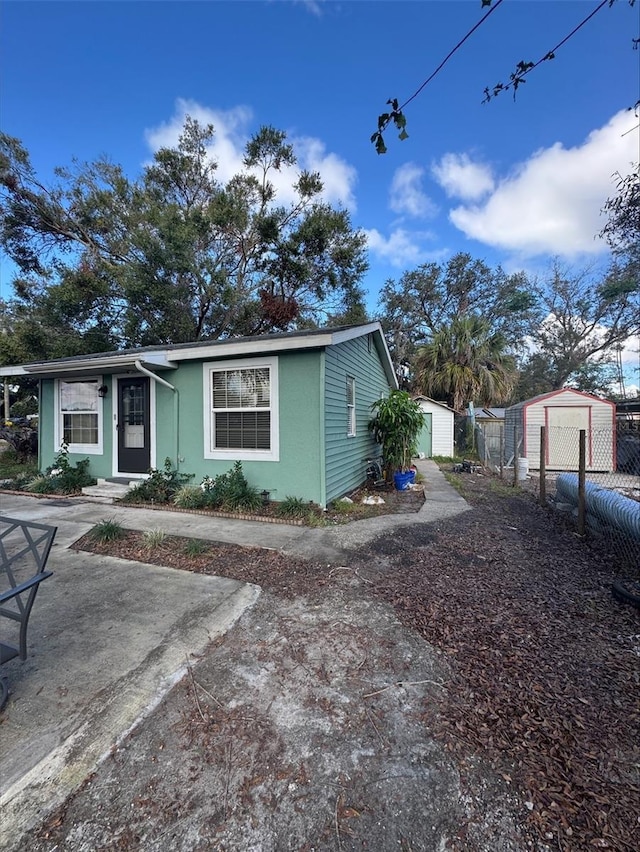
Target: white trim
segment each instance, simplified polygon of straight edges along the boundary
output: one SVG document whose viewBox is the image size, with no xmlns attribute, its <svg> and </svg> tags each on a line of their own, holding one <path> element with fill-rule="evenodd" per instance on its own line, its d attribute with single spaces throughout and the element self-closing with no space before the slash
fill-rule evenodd
<svg viewBox="0 0 640 852">
<path fill-rule="evenodd" d="M 96 383 L 96 391 L 97 405 L 96 412 L 98 420 L 98 440 L 96 444 L 67 444 L 68 452 L 72 454 L 85 455 L 103 455 L 103 421 L 104 399 L 97 395 L 97 390 L 103 383 L 102 376 L 70 377 L 63 379 L 56 379 L 54 383 L 54 445 L 56 453 L 61 449 L 64 435 L 62 424 L 62 417 L 63 413 L 61 409 L 60 383 L 76 381 Z"/>
<path fill-rule="evenodd" d="M 267 354 L 313 348 L 320 348 L 338 344 L 345 341 L 364 336 L 369 333 L 382 330 L 378 322 L 339 331 L 319 331 L 315 334 L 289 337 L 285 336 L 274 339 L 260 338 L 232 340 L 222 343 L 216 343 L 210 346 L 200 346 L 172 351 L 168 353 L 172 361 L 192 360 L 202 358 L 227 358 L 231 356 L 252 355 L 258 350 Z"/>
<path fill-rule="evenodd" d="M 347 418 L 347 437 L 356 437 L 357 435 L 356 397 L 356 381 L 354 377 L 347 374 L 346 379 L 346 396 Z M 352 402 L 349 401 L 349 392 L 352 388 Z"/>
<path fill-rule="evenodd" d="M 209 459 L 252 461 L 279 461 L 279 402 L 278 357 L 263 357 L 258 358 L 219 361 L 203 363 L 203 420 L 204 444 L 203 448 L 204 458 Z M 251 369 L 257 367 L 268 367 L 270 371 L 270 450 L 230 449 L 212 449 L 213 442 L 212 437 L 213 422 L 211 392 L 211 376 L 215 371 L 241 369 Z"/>
<path fill-rule="evenodd" d="M 111 397 L 112 401 L 111 409 L 112 423 L 112 477 L 127 477 L 132 480 L 149 478 L 147 473 L 134 473 L 119 470 L 118 463 L 118 443 L 117 416 L 119 392 L 118 381 L 129 380 L 134 377 L 140 378 L 140 373 L 126 374 L 113 376 Z M 150 385 L 149 403 L 150 427 L 150 468 L 156 468 L 156 430 L 157 426 L 156 411 L 156 383 L 149 379 Z"/>
</svg>

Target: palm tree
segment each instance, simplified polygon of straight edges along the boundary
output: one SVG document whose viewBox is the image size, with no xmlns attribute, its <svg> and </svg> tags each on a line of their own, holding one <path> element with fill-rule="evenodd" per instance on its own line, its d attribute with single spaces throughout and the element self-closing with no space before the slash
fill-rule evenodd
<svg viewBox="0 0 640 852">
<path fill-rule="evenodd" d="M 479 317 L 460 316 L 453 320 L 450 325 L 435 332 L 430 342 L 419 349 L 417 354 L 415 386 L 417 391 L 439 399 L 445 399 L 452 408 L 460 412 L 468 401 L 472 401 L 480 405 L 490 405 L 505 401 L 513 389 L 517 376 L 514 359 L 505 352 L 506 342 L 502 335 L 492 331 L 489 323 Z"/>
</svg>

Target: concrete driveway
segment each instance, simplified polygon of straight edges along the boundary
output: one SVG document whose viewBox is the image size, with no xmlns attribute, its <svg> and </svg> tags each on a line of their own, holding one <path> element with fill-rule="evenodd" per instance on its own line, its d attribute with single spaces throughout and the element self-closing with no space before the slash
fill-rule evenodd
<svg viewBox="0 0 640 852">
<path fill-rule="evenodd" d="M 29 623 L 29 657 L 24 663 L 16 659 L 3 666 L 0 675 L 9 677 L 10 697 L 0 719 L 0 849 L 10 849 L 22 833 L 75 790 L 116 743 L 156 706 L 172 685 L 184 675 L 191 660 L 198 658 L 213 639 L 225 632 L 258 597 L 259 588 L 228 579 L 196 575 L 156 566 L 71 551 L 68 546 L 94 524 L 82 519 L 84 504 L 1 495 L 0 514 L 58 524 L 59 531 L 47 565 L 55 574 L 42 584 Z"/>
<path fill-rule="evenodd" d="M 1 668 L 0 675 L 9 677 L 11 695 L 0 719 L 0 850 L 15 850 L 22 834 L 76 790 L 107 753 L 150 713 L 213 639 L 227 631 L 259 595 L 260 588 L 224 578 L 203 576 L 145 564 L 72 551 L 68 548 L 99 521 L 110 517 L 130 529 L 153 529 L 210 540 L 272 548 L 297 556 L 341 563 L 346 554 L 388 529 L 447 518 L 469 508 L 468 504 L 450 487 L 433 461 L 418 462 L 419 471 L 426 476 L 426 501 L 420 512 L 409 515 L 389 515 L 334 528 L 318 529 L 216 518 L 92 503 L 79 499 L 37 498 L 0 493 L 0 515 L 55 525 L 59 528 L 47 567 L 55 574 L 42 584 L 29 624 L 29 657 L 24 663 L 15 659 Z"/>
</svg>

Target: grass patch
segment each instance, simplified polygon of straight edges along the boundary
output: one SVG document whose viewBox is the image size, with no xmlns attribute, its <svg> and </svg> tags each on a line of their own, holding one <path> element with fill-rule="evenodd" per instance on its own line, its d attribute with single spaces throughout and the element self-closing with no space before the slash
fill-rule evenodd
<svg viewBox="0 0 640 852">
<path fill-rule="evenodd" d="M 88 537 L 92 540 L 101 543 L 107 543 L 120 539 L 125 535 L 125 531 L 119 522 L 112 519 L 103 519 L 88 533 Z"/>
<path fill-rule="evenodd" d="M 514 486 L 503 481 L 492 479 L 489 483 L 489 490 L 496 495 L 504 497 L 511 496 L 515 493 L 519 493 L 521 489 L 517 486 Z"/>
<path fill-rule="evenodd" d="M 447 481 L 461 496 L 466 498 L 467 494 L 464 482 L 462 478 L 456 474 L 447 471 L 443 471 L 443 475 Z"/>
</svg>

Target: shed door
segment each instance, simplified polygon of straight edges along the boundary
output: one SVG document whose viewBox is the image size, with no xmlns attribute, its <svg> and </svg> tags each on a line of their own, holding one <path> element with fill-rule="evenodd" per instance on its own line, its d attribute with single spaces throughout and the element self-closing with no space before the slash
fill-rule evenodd
<svg viewBox="0 0 640 852">
<path fill-rule="evenodd" d="M 117 421 L 118 439 L 118 472 L 123 473 L 147 473 L 150 467 L 150 385 L 148 377 L 121 378 L 118 382 L 118 417 Z"/>
<path fill-rule="evenodd" d="M 424 425 L 419 436 L 418 445 L 418 453 L 423 452 L 426 458 L 430 458 L 432 455 L 432 412 L 423 412 L 424 416 Z"/>
<path fill-rule="evenodd" d="M 589 441 L 590 411 L 589 406 L 547 406 L 545 410 L 547 427 L 547 465 L 551 468 L 578 470 L 579 454 L 579 431 L 583 429 L 587 431 L 587 441 Z M 589 464 L 589 449 L 587 445 L 587 464 Z"/>
</svg>

